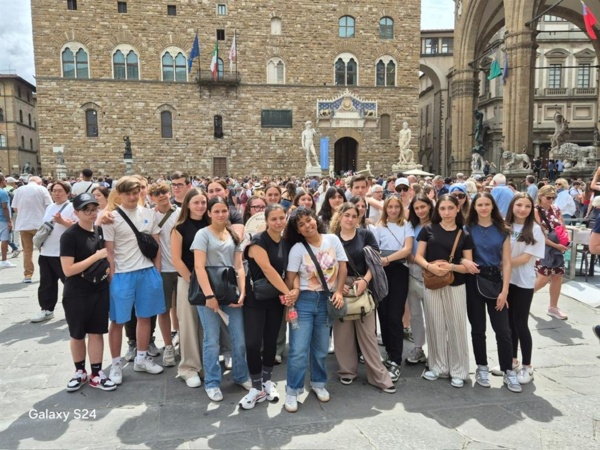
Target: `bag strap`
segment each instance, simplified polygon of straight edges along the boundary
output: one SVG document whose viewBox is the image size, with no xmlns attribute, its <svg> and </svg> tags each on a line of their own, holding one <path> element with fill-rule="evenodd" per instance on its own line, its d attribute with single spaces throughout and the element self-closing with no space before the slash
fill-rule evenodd
<svg viewBox="0 0 600 450">
<path fill-rule="evenodd" d="M 139 230 L 135 227 L 135 226 L 127 215 L 121 208 L 117 208 L 117 211 L 131 228 L 134 232 L 137 238 L 140 234 Z"/>
<path fill-rule="evenodd" d="M 170 216 L 171 215 L 172 215 L 176 208 L 171 207 L 171 208 L 165 215 L 159 223 L 158 226 L 160 229 L 163 226 Z"/>
<path fill-rule="evenodd" d="M 58 212 L 59 214 L 71 203 L 68 201 L 66 202 L 65 202 Z M 54 219 L 52 219 L 51 218 L 50 223 L 54 223 Z"/>
<path fill-rule="evenodd" d="M 552 231 L 554 231 L 554 227 L 552 226 L 545 213 L 545 212 L 542 207 L 538 206 L 537 205 L 538 212 L 543 221 L 545 222 L 548 228 L 549 232 Z"/>
<path fill-rule="evenodd" d="M 387 230 L 394 238 L 401 247 L 403 247 L 403 245 L 396 236 L 393 232 L 388 226 L 386 223 L 385 227 Z"/>
<path fill-rule="evenodd" d="M 90 183 L 88 187 L 84 192 L 85 193 L 87 193 L 93 185 L 93 181 L 91 182 Z"/>
<path fill-rule="evenodd" d="M 459 230 L 455 239 L 451 253 L 449 259 L 449 261 L 451 264 L 454 259 L 454 256 L 460 237 L 462 233 L 462 229 L 459 229 Z"/>
<path fill-rule="evenodd" d="M 304 241 L 303 244 L 305 247 L 311 259 L 315 265 L 315 267 L 319 275 L 321 283 L 325 292 L 330 293 L 328 286 L 323 273 L 322 269 L 310 247 L 308 243 Z"/>
</svg>

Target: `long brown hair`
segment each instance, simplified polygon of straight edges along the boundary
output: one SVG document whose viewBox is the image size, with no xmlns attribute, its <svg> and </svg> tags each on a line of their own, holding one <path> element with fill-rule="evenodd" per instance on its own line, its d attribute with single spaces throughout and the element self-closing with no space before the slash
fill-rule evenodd
<svg viewBox="0 0 600 450">
<path fill-rule="evenodd" d="M 352 209 L 356 211 L 357 216 L 359 216 L 359 212 L 357 207 L 355 203 L 349 202 L 345 202 L 338 208 L 337 212 L 335 212 L 333 216 L 330 224 L 330 228 L 329 232 L 333 234 L 338 234 L 341 230 L 341 226 L 340 222 L 343 215 L 347 211 Z"/>
<path fill-rule="evenodd" d="M 190 217 L 189 203 L 191 202 L 192 198 L 198 195 L 205 197 L 208 205 L 208 198 L 205 192 L 199 188 L 193 187 L 186 194 L 183 200 L 179 217 L 173 229 L 173 230 L 180 225 L 187 221 Z M 205 211 L 203 218 L 207 215 Z"/>
<path fill-rule="evenodd" d="M 491 219 L 494 226 L 502 233 L 510 234 L 510 229 L 505 222 L 493 197 L 490 193 L 486 192 L 477 193 L 474 197 L 470 207 L 469 212 L 466 218 L 466 225 L 470 227 L 478 223 L 478 214 L 475 207 L 477 200 L 481 198 L 485 198 L 490 200 L 492 204 Z"/>
<path fill-rule="evenodd" d="M 517 192 L 514 196 L 509 205 L 509 208 L 505 219 L 507 224 L 511 227 L 514 222 L 514 212 L 513 212 L 515 201 L 522 199 L 526 199 L 530 201 L 531 205 L 531 210 L 525 221 L 522 229 L 517 241 L 526 243 L 528 245 L 535 245 L 536 241 L 534 237 L 533 229 L 536 222 L 535 217 L 535 203 L 531 196 L 524 192 Z"/>
<path fill-rule="evenodd" d="M 222 204 L 229 208 L 229 206 L 226 199 L 220 196 L 216 196 L 209 200 L 207 204 L 207 212 L 212 210 L 212 208 L 217 204 Z M 230 221 L 228 220 L 225 225 L 226 230 L 229 232 L 235 245 L 239 245 L 241 243 L 241 239 L 238 235 L 234 230 L 232 226 Z M 211 221 L 209 216 L 209 223 Z"/>
</svg>

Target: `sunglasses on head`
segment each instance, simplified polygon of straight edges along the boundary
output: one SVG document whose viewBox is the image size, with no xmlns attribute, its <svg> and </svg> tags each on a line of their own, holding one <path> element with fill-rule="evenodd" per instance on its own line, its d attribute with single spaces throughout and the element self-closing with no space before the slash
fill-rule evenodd
<svg viewBox="0 0 600 450">
<path fill-rule="evenodd" d="M 404 185 L 400 185 L 395 188 L 396 192 L 408 192 L 409 188 L 409 187 Z"/>
</svg>

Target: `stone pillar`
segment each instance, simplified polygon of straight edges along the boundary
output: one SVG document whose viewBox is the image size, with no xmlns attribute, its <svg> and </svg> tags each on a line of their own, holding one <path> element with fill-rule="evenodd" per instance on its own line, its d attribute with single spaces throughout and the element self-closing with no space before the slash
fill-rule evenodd
<svg viewBox="0 0 600 450">
<path fill-rule="evenodd" d="M 509 71 L 504 90 L 503 107 L 503 122 L 504 150 L 520 153 L 533 154 L 533 121 L 535 66 L 537 44 L 535 42 L 535 31 L 525 30 L 512 33 L 507 33 L 505 37 L 505 45 L 508 58 Z"/>
<path fill-rule="evenodd" d="M 451 175 L 461 172 L 470 172 L 471 150 L 474 145 L 474 125 L 473 112 L 476 107 L 476 101 L 478 94 L 478 86 L 477 71 L 470 69 L 465 70 L 459 70 L 455 72 L 451 85 L 452 109 L 452 156 L 454 160 L 451 166 Z"/>
</svg>

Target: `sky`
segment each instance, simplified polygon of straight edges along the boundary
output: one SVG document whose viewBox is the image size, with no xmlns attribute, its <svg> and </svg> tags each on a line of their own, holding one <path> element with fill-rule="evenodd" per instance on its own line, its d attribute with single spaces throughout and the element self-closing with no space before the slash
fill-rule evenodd
<svg viewBox="0 0 600 450">
<path fill-rule="evenodd" d="M 30 0 L 0 0 L 0 73 L 15 73 L 35 85 L 35 71 L 34 64 L 30 4 Z M 427 12 L 422 14 L 421 29 L 452 29 L 454 25 L 454 0 L 422 0 L 422 10 Z"/>
</svg>

